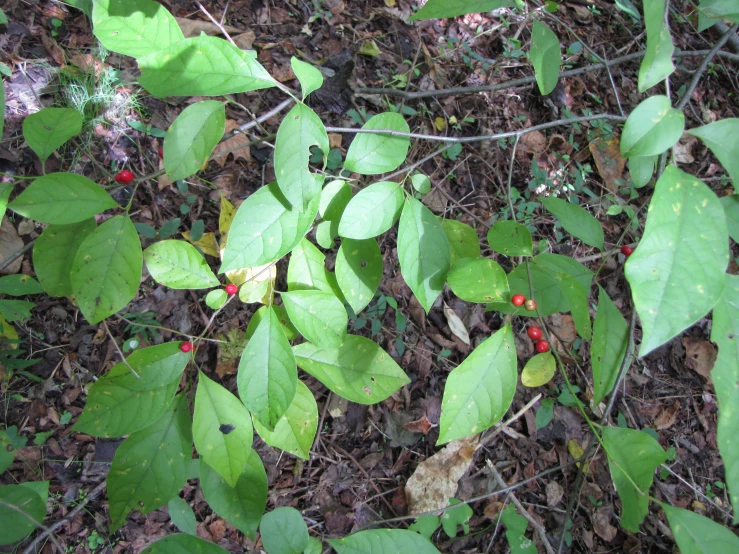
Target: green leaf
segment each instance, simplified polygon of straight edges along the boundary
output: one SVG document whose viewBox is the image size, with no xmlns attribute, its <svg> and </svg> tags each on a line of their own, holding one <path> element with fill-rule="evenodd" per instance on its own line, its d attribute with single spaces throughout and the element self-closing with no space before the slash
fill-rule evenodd
<svg viewBox="0 0 739 554">
<path fill-rule="evenodd" d="M 302 336 L 317 346 L 327 348 L 338 348 L 343 342 L 346 335 L 346 328 L 348 324 L 348 315 L 341 301 L 331 292 L 312 290 L 301 290 L 303 291 L 284 292 L 280 294 L 290 319 Z"/>
<path fill-rule="evenodd" d="M 547 95 L 553 91 L 559 79 L 559 72 L 561 61 L 560 43 L 555 33 L 545 24 L 537 20 L 534 20 L 531 38 L 531 44 L 529 56 L 534 67 L 536 80 L 541 95 Z"/>
<path fill-rule="evenodd" d="M 462 526 L 465 535 L 469 534 L 469 520 L 474 514 L 473 510 L 466 504 L 460 504 L 459 499 L 451 498 L 449 504 L 456 507 L 446 510 L 441 517 L 441 523 L 445 533 L 448 537 L 453 538 L 457 536 L 458 530 L 458 526 Z"/>
<path fill-rule="evenodd" d="M 529 539 L 525 535 L 528 525 L 528 521 L 522 516 L 517 513 L 513 505 L 509 505 L 500 515 L 500 520 L 506 527 L 506 538 L 512 554 L 536 554 L 538 551 L 535 544 Z"/>
<path fill-rule="evenodd" d="M 309 536 L 308 546 L 304 549 L 303 554 L 322 554 L 323 550 L 323 546 L 320 540 L 314 537 Z"/>
<path fill-rule="evenodd" d="M 323 77 L 320 71 L 311 65 L 293 56 L 291 59 L 291 66 L 295 75 L 298 79 L 301 85 L 302 95 L 302 99 L 305 100 L 311 93 L 320 88 L 323 84 Z"/>
<path fill-rule="evenodd" d="M 317 404 L 312 393 L 302 381 L 298 381 L 295 397 L 286 412 L 271 431 L 262 425 L 258 420 L 254 419 L 254 428 L 265 443 L 273 447 L 283 450 L 306 460 L 310 460 L 310 450 L 314 441 L 318 425 L 318 411 Z"/>
<path fill-rule="evenodd" d="M 242 401 L 256 419 L 269 429 L 273 429 L 289 407 L 296 393 L 297 381 L 297 370 L 294 356 L 274 309 L 269 306 L 244 351 L 240 360 L 237 379 L 239 395 Z"/>
<path fill-rule="evenodd" d="M 348 204 L 342 214 L 338 232 L 341 237 L 359 240 L 372 238 L 381 234 L 390 229 L 397 219 L 403 206 L 404 196 L 401 185 L 393 182 L 377 182 L 360 191 Z"/>
<path fill-rule="evenodd" d="M 552 197 L 538 197 L 539 201 L 543 204 L 546 209 L 554 214 L 559 220 L 565 230 L 586 244 L 594 247 L 602 251 L 604 248 L 604 235 L 602 227 L 599 221 L 583 208 L 558 198 Z"/>
<path fill-rule="evenodd" d="M 308 547 L 309 541 L 308 529 L 301 514 L 295 508 L 287 507 L 280 507 L 264 515 L 260 524 L 259 529 L 265 549 L 269 554 L 302 554 L 304 549 Z"/>
<path fill-rule="evenodd" d="M 221 308 L 226 302 L 228 298 L 228 295 L 224 289 L 216 289 L 211 291 L 206 295 L 205 300 L 206 305 L 212 309 L 216 310 Z M 241 293 L 241 288 L 239 292 Z"/>
<path fill-rule="evenodd" d="M 728 236 L 723 209 L 717 197 L 703 182 L 673 166 L 669 166 L 656 183 L 642 240 L 625 265 L 625 275 L 631 286 L 634 304 L 641 321 L 643 335 L 639 355 L 644 356 L 671 339 L 707 314 L 721 296 L 725 283 L 724 273 L 729 259 Z"/>
<path fill-rule="evenodd" d="M 725 118 L 717 121 L 713 123 L 689 130 L 688 133 L 697 137 L 706 145 L 721 163 L 727 171 L 734 185 L 739 184 L 739 118 Z"/>
<path fill-rule="evenodd" d="M 225 479 L 229 486 L 234 487 L 247 464 L 249 457 L 256 455 L 252 453 L 253 432 L 250 414 L 242 402 L 227 390 L 200 371 L 195 400 L 193 423 L 193 435 L 195 446 L 202 460 Z"/>
<path fill-rule="evenodd" d="M 651 156 L 661 154 L 677 143 L 684 130 L 684 116 L 682 112 L 673 108 L 668 97 L 660 95 L 656 95 L 648 98 L 640 103 L 627 118 L 621 137 L 620 146 L 621 155 L 627 158 L 643 156 Z"/>
<path fill-rule="evenodd" d="M 5 115 L 5 109 L 6 105 L 5 94 L 1 77 L 0 80 L 0 137 L 2 136 L 4 131 Z"/>
<path fill-rule="evenodd" d="M 39 294 L 44 292 L 44 290 L 37 280 L 27 275 L 19 274 L 0 276 L 0 294 L 15 296 L 22 296 Z"/>
<path fill-rule="evenodd" d="M 0 24 L 6 24 L 8 23 L 8 19 L 6 15 L 2 9 L 0 9 Z M 1 136 L 1 132 L 0 134 Z"/>
<path fill-rule="evenodd" d="M 81 11 L 91 19 L 92 17 L 92 11 L 93 7 L 92 4 L 93 0 L 66 0 L 66 3 L 70 5 L 75 7 Z"/>
<path fill-rule="evenodd" d="M 292 250 L 288 267 L 287 277 L 288 291 L 301 290 L 309 290 L 313 289 L 331 292 L 331 286 L 328 281 L 327 274 L 325 267 L 325 255 L 306 238 L 303 238 L 299 244 Z"/>
<path fill-rule="evenodd" d="M 35 273 L 44 289 L 50 296 L 71 296 L 72 290 L 70 275 L 75 257 L 80 245 L 96 228 L 96 222 L 93 218 L 69 225 L 48 225 L 37 239 L 33 249 L 33 262 Z"/>
<path fill-rule="evenodd" d="M 521 377 L 522 384 L 527 387 L 533 388 L 542 386 L 546 384 L 553 378 L 556 368 L 556 363 L 554 358 L 550 352 L 546 352 L 537 354 L 528 360 L 522 372 Z"/>
<path fill-rule="evenodd" d="M 328 539 L 329 544 L 340 554 L 375 554 L 400 553 L 427 554 L 441 554 L 430 541 L 417 533 L 408 530 L 398 529 L 375 529 L 371 530 L 360 531 L 340 539 Z"/>
<path fill-rule="evenodd" d="M 739 444 L 736 439 L 739 433 L 739 418 L 737 414 L 739 403 L 739 348 L 739 277 L 726 274 L 726 287 L 722 296 L 714 307 L 711 340 L 719 346 L 718 356 L 711 372 L 719 408 L 717 435 L 718 447 L 725 465 L 725 479 L 733 506 L 739 506 Z M 735 514 L 734 519 L 735 523 L 739 519 Z"/>
<path fill-rule="evenodd" d="M 0 528 L 0 545 L 7 545 L 17 542 L 29 535 L 46 517 L 46 502 L 38 492 L 30 487 L 22 484 L 20 485 L 6 485 L 0 486 L 0 520 L 2 524 Z"/>
<path fill-rule="evenodd" d="M 591 347 L 591 361 L 593 372 L 593 404 L 597 406 L 612 390 L 615 385 L 619 370 L 625 355 L 628 342 L 629 327 L 626 321 L 603 289 L 599 287 L 599 299 L 594 326 L 593 339 Z"/>
<path fill-rule="evenodd" d="M 628 159 L 629 170 L 632 180 L 637 188 L 640 188 L 648 184 L 651 179 L 655 169 L 657 158 L 657 156 L 644 156 L 640 157 L 632 157 Z"/>
<path fill-rule="evenodd" d="M 15 449 L 6 431 L 4 430 L 0 430 L 0 474 L 4 473 L 14 461 L 14 451 Z"/>
<path fill-rule="evenodd" d="M 480 13 L 494 10 L 503 7 L 509 7 L 513 5 L 512 0 L 429 0 L 421 9 L 410 17 L 409 21 L 428 19 L 437 19 L 454 17 L 471 13 Z"/>
<path fill-rule="evenodd" d="M 122 362 L 115 365 L 107 374 L 96 381 L 90 389 L 84 409 L 73 430 L 94 436 L 107 438 L 118 437 L 144 429 L 156 421 L 167 411 L 175 396 L 182 374 L 191 356 L 180 351 L 181 342 L 170 342 L 164 344 L 135 351 L 127 359 L 128 366 Z M 130 369 L 135 371 L 138 377 Z"/>
<path fill-rule="evenodd" d="M 739 23 L 739 8 L 733 0 L 702 0 L 698 9 L 706 16 L 711 18 L 718 19 L 720 18 L 727 19 L 735 23 Z"/>
<path fill-rule="evenodd" d="M 426 175 L 419 173 L 417 173 L 411 176 L 411 182 L 414 189 L 421 194 L 427 194 L 431 189 L 432 184 L 430 179 Z"/>
<path fill-rule="evenodd" d="M 4 217 L 7 209 L 9 197 L 14 188 L 14 183 L 0 183 L 0 221 Z M 0 132 L 2 132 L 2 115 L 0 115 Z M 0 92 L 0 97 L 2 97 L 3 92 Z M 1 103 L 0 107 L 2 107 Z"/>
<path fill-rule="evenodd" d="M 181 395 L 174 401 L 169 409 L 154 424 L 130 435 L 117 449 L 107 480 L 107 485 L 112 533 L 123 527 L 128 514 L 134 509 L 145 514 L 157 509 L 168 502 L 185 484 L 187 470 L 191 459 L 192 441 L 190 430 L 191 421 L 185 395 Z"/>
<path fill-rule="evenodd" d="M 93 32 L 97 39 L 109 50 L 136 58 L 162 50 L 184 39 L 184 35 L 172 14 L 162 5 L 151 0 L 94 0 L 92 9 Z"/>
<path fill-rule="evenodd" d="M 142 272 L 143 256 L 138 235 L 129 217 L 125 216 L 115 216 L 102 224 L 82 242 L 75 257 L 71 272 L 70 281 L 81 311 L 91 324 L 96 324 L 126 306 L 137 294 Z"/>
<path fill-rule="evenodd" d="M 37 179 L 7 206 L 18 214 L 43 223 L 62 225 L 80 222 L 106 210 L 119 206 L 109 194 L 94 182 L 80 175 L 62 172 L 47 174 Z"/>
<path fill-rule="evenodd" d="M 194 512 L 190 506 L 179 496 L 175 496 L 168 502 L 168 512 L 172 522 L 181 532 L 196 536 L 197 530 L 197 524 Z"/>
<path fill-rule="evenodd" d="M 693 512 L 668 505 L 664 503 L 660 503 L 665 513 L 677 544 L 682 554 L 732 554 L 739 551 L 739 538 L 729 529 L 715 522 L 708 518 Z"/>
<path fill-rule="evenodd" d="M 408 529 L 417 533 L 430 540 L 432 535 L 440 525 L 440 518 L 436 515 L 420 515 L 413 524 L 409 525 Z"/>
<path fill-rule="evenodd" d="M 369 304 L 378 288 L 383 272 L 383 260 L 381 252 L 376 240 L 373 238 L 364 240 L 343 239 L 336 257 L 336 276 L 338 284 L 345 298 L 355 313 L 359 313 Z"/>
<path fill-rule="evenodd" d="M 211 270 L 203 255 L 189 242 L 178 240 L 164 240 L 151 245 L 143 253 L 147 268 L 153 279 L 159 283 L 173 289 L 203 289 L 218 286 L 219 282 Z"/>
<path fill-rule="evenodd" d="M 231 486 L 214 470 L 207 463 L 201 463 L 201 485 L 205 499 L 214 512 L 248 536 L 251 540 L 255 539 L 257 528 L 265 510 L 268 492 L 268 485 L 266 473 L 261 460 L 255 452 L 248 460 L 235 485 Z"/>
<path fill-rule="evenodd" d="M 220 269 L 221 273 L 236 269 L 261 266 L 277 260 L 292 250 L 302 239 L 315 219 L 319 202 L 318 197 L 313 201 L 306 212 L 302 212 L 289 204 L 275 182 L 262 187 L 244 201 L 238 209 L 230 228 L 223 257 L 223 263 Z"/>
<path fill-rule="evenodd" d="M 36 305 L 35 303 L 19 300 L 4 300 L 0 300 L 0 316 L 10 323 L 25 320 L 31 317 L 31 311 Z"/>
<path fill-rule="evenodd" d="M 633 18 L 635 21 L 639 21 L 641 19 L 640 14 L 638 10 L 630 0 L 616 0 L 616 5 L 619 9 L 623 11 Z"/>
<path fill-rule="evenodd" d="M 398 231 L 398 256 L 403 278 L 427 313 L 443 289 L 450 266 L 451 255 L 448 239 L 439 221 L 430 210 L 415 198 L 407 197 L 401 216 Z"/>
<path fill-rule="evenodd" d="M 441 224 L 449 242 L 451 254 L 451 265 L 453 266 L 459 261 L 465 258 L 476 258 L 480 257 L 480 246 L 477 232 L 470 226 L 458 221 L 449 219 L 442 219 Z"/>
<path fill-rule="evenodd" d="M 648 511 L 649 498 L 648 494 L 652 484 L 655 469 L 666 460 L 666 453 L 655 439 L 647 433 L 637 430 L 612 426 L 602 427 L 602 442 L 607 453 L 610 473 L 622 504 L 620 525 L 625 529 L 637 534 L 640 525 Z"/>
<path fill-rule="evenodd" d="M 409 137 L 399 137 L 386 134 L 364 133 L 358 133 L 348 148 L 344 166 L 346 170 L 364 175 L 373 175 L 392 171 L 398 168 L 405 160 L 410 144 Z M 385 112 L 376 115 L 369 119 L 361 129 L 366 130 L 385 130 L 409 133 L 410 129 L 401 114 L 393 112 Z M 368 237 L 349 237 L 353 238 L 370 238 Z"/>
<path fill-rule="evenodd" d="M 224 135 L 225 129 L 225 106 L 221 101 L 205 100 L 191 105 L 184 109 L 171 125 L 164 138 L 163 157 L 166 172 L 172 181 L 185 179 L 193 175 L 203 168 L 216 146 Z"/>
<path fill-rule="evenodd" d="M 501 266 L 492 260 L 485 258 L 467 258 L 459 261 L 448 273 L 447 280 L 452 290 L 459 298 L 468 302 L 485 303 L 496 301 L 504 301 L 510 297 L 507 276 Z"/>
<path fill-rule="evenodd" d="M 171 534 L 149 545 L 141 554 L 228 554 L 228 551 L 217 545 L 195 536 L 187 534 Z"/>
<path fill-rule="evenodd" d="M 156 97 L 173 96 L 217 96 L 274 87 L 276 83 L 269 74 L 256 60 L 253 54 L 243 51 L 222 38 L 203 36 L 181 40 L 137 60 L 141 71 L 138 83 L 150 93 Z"/>
<path fill-rule="evenodd" d="M 443 396 L 438 445 L 481 432 L 487 429 L 502 418 L 512 402 L 517 380 L 517 361 L 514 339 L 510 324 L 506 325 L 483 342 L 456 368 L 448 375 Z"/>
<path fill-rule="evenodd" d="M 81 131 L 83 122 L 82 117 L 77 110 L 69 108 L 43 108 L 43 109 L 26 117 L 23 122 L 23 135 L 30 148 L 38 155 L 42 162 L 46 161 L 53 152 L 71 138 L 78 135 Z"/>
<path fill-rule="evenodd" d="M 560 281 L 560 290 L 567 303 L 569 309 L 572 315 L 578 335 L 587 341 L 590 341 L 592 328 L 589 313 L 588 299 L 589 293 L 589 289 L 584 288 L 579 282 L 567 274 L 560 273 L 554 278 Z"/>
<path fill-rule="evenodd" d="M 275 174 L 278 185 L 287 200 L 301 211 L 305 210 L 320 194 L 324 177 L 312 173 L 309 166 L 312 147 L 317 146 L 324 154 L 323 163 L 325 168 L 326 155 L 329 151 L 329 139 L 322 121 L 309 107 L 301 103 L 295 105 L 284 118 L 278 130 L 275 142 L 274 159 Z"/>
<path fill-rule="evenodd" d="M 322 190 L 319 208 L 319 214 L 324 221 L 340 220 L 347 205 L 352 198 L 352 192 L 351 187 L 346 181 L 340 180 L 334 180 L 325 185 Z"/>
<path fill-rule="evenodd" d="M 665 15 L 666 0 L 654 0 L 644 3 L 644 15 L 647 37 L 647 49 L 639 70 L 638 83 L 638 91 L 642 92 L 663 81 L 674 72 L 675 68 L 672 59 L 674 47 Z"/>
<path fill-rule="evenodd" d="M 283 331 L 288 341 L 293 340 L 299 336 L 298 332 L 292 324 L 284 307 L 280 305 L 273 305 L 271 307 L 277 316 L 282 326 Z M 261 306 L 252 316 L 245 332 L 245 339 L 251 339 L 259 324 L 268 312 L 268 306 Z"/>
<path fill-rule="evenodd" d="M 372 404 L 383 401 L 409 382 L 408 377 L 392 358 L 378 345 L 373 341 L 364 337 L 353 335 L 347 335 L 345 341 L 339 348 L 331 349 L 321 348 L 309 343 L 298 344 L 293 349 L 299 367 L 320 381 L 336 394 L 351 401 L 362 404 Z"/>
<path fill-rule="evenodd" d="M 487 233 L 487 241 L 493 250 L 507 256 L 533 256 L 533 247 L 531 234 L 527 227 L 514 221 L 508 220 L 503 220 L 496 223 Z"/>
</svg>

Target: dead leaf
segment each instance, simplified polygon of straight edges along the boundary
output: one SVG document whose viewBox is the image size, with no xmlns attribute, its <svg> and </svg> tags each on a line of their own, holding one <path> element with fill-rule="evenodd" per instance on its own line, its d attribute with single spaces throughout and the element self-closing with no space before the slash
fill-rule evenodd
<svg viewBox="0 0 739 554">
<path fill-rule="evenodd" d="M 684 337 L 681 342 L 685 348 L 686 354 L 685 365 L 703 377 L 710 383 L 711 379 L 710 373 L 715 363 L 717 355 L 716 348 L 709 342 L 703 339 L 688 337 Z"/>
<path fill-rule="evenodd" d="M 562 487 L 555 481 L 550 481 L 546 486 L 546 499 L 548 507 L 555 507 L 562 499 L 564 495 L 564 491 Z"/>
<path fill-rule="evenodd" d="M 219 247 L 215 237 L 215 234 L 211 232 L 205 233 L 202 236 L 198 241 L 193 241 L 191 240 L 189 231 L 185 231 L 181 233 L 187 241 L 201 249 L 203 253 L 218 258 L 219 256 Z"/>
<path fill-rule="evenodd" d="M 613 510 L 613 506 L 609 504 L 603 504 L 595 513 L 593 517 L 593 529 L 604 541 L 611 542 L 615 537 L 617 533 L 617 529 L 612 525 L 610 523 L 611 514 Z"/>
<path fill-rule="evenodd" d="M 40 33 L 42 43 L 47 52 L 58 65 L 61 66 L 65 65 L 65 59 L 64 52 L 53 38 L 49 36 L 47 32 L 42 29 Z"/>
<path fill-rule="evenodd" d="M 694 136 L 685 134 L 674 147 L 675 161 L 680 163 L 687 164 L 693 163 L 695 159 L 692 154 L 693 147 L 698 139 Z"/>
<path fill-rule="evenodd" d="M 468 470 L 474 458 L 475 449 L 479 441 L 479 435 L 451 442 L 436 454 L 420 463 L 405 485 L 406 496 L 409 506 L 409 513 L 417 513 L 444 508 L 448 505 L 449 499 L 455 496 L 458 488 L 458 481 Z"/>
<path fill-rule="evenodd" d="M 0 264 L 24 247 L 24 242 L 19 236 L 15 228 L 7 218 L 4 218 L 0 227 Z M 17 273 L 20 270 L 24 256 L 20 256 L 3 270 L 0 273 L 8 275 Z"/>
<path fill-rule="evenodd" d="M 210 21 L 187 19 L 185 18 L 175 17 L 185 37 L 190 38 L 200 36 L 201 32 L 211 36 L 215 36 L 221 34 L 221 30 L 216 25 Z M 224 24 L 223 29 L 230 35 L 235 33 L 239 33 L 239 29 Z"/>
<path fill-rule="evenodd" d="M 342 144 L 342 135 L 338 133 L 328 133 L 329 143 L 329 148 L 331 149 L 336 148 L 340 148 Z"/>
<path fill-rule="evenodd" d="M 680 409 L 680 403 L 676 401 L 671 407 L 663 408 L 655 420 L 654 425 L 657 430 L 663 430 L 668 429 L 676 422 Z"/>
<path fill-rule="evenodd" d="M 251 50 L 256 37 L 255 33 L 250 30 L 245 32 L 238 35 L 232 37 L 233 40 L 240 49 L 247 50 Z"/>
<path fill-rule="evenodd" d="M 233 153 L 235 161 L 241 158 L 247 162 L 251 162 L 250 145 L 250 138 L 245 134 L 240 132 L 218 144 L 213 151 L 212 158 L 222 169 L 225 165 L 228 154 Z M 235 120 L 226 120 L 225 134 L 229 134 L 240 126 Z"/>
<path fill-rule="evenodd" d="M 70 63 L 79 69 L 84 73 L 93 73 L 97 77 L 101 75 L 105 67 L 104 63 L 90 54 L 76 54 L 70 58 Z"/>
<path fill-rule="evenodd" d="M 411 421 L 403 424 L 404 428 L 414 433 L 421 433 L 425 435 L 431 430 L 435 425 L 430 422 L 428 418 L 425 415 L 419 419 L 415 421 Z"/>
<path fill-rule="evenodd" d="M 520 147 L 522 151 L 528 152 L 537 155 L 541 154 L 546 150 L 547 144 L 547 138 L 539 131 L 534 131 L 526 134 L 520 139 Z"/>
<path fill-rule="evenodd" d="M 465 345 L 470 345 L 470 340 L 468 332 L 459 316 L 445 303 L 443 305 L 443 311 L 449 326 L 453 334 L 461 340 Z"/>
<path fill-rule="evenodd" d="M 615 138 L 607 141 L 602 138 L 598 138 L 591 142 L 589 147 L 595 161 L 598 170 L 606 185 L 611 192 L 618 193 L 618 187 L 616 181 L 622 178 L 626 160 L 621 156 L 620 149 L 619 140 Z"/>
</svg>

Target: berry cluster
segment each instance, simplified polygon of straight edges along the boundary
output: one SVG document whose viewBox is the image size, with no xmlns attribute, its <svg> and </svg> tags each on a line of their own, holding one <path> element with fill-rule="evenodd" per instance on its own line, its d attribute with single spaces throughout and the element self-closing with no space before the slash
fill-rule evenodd
<svg viewBox="0 0 739 554">
<path fill-rule="evenodd" d="M 515 294 L 512 298 L 512 304 L 517 307 L 524 306 L 527 311 L 532 311 L 536 310 L 537 304 L 535 300 L 531 299 L 526 299 L 525 295 L 519 294 Z"/>
<path fill-rule="evenodd" d="M 538 353 L 543 353 L 549 351 L 550 347 L 549 342 L 542 338 L 543 334 L 541 328 L 534 326 L 530 326 L 527 331 L 528 335 L 535 343 L 535 348 Z M 522 294 L 515 294 L 511 300 L 513 305 L 517 307 L 524 306 L 527 311 L 534 311 L 537 307 L 536 301 L 532 299 L 528 299 Z"/>
</svg>

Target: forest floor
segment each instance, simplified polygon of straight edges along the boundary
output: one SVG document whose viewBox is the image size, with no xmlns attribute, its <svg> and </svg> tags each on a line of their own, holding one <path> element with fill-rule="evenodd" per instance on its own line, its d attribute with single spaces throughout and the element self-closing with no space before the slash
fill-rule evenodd
<svg viewBox="0 0 739 554">
<path fill-rule="evenodd" d="M 290 87 L 298 86 L 289 63 L 292 56 L 323 66 L 332 77 L 308 102 L 329 127 L 358 127 L 363 117 L 399 106 L 414 133 L 464 137 L 516 131 L 573 115 L 629 113 L 645 96 L 637 93 L 638 60 L 565 77 L 548 98 L 538 94 L 527 57 L 530 22 L 515 15 L 478 15 L 410 23 L 411 0 L 340 1 L 222 0 L 203 3 L 242 48 L 254 48 L 267 71 Z M 311 376 L 300 374 L 319 404 L 320 425 L 310 461 L 299 460 L 255 440 L 269 479 L 268 509 L 290 505 L 301 510 L 315 536 L 334 537 L 423 510 L 423 502 L 409 506 L 405 484 L 423 461 L 435 454 L 442 390 L 447 375 L 480 342 L 501 325 L 501 315 L 460 301 L 448 289 L 428 316 L 408 290 L 398 268 L 394 232 L 380 237 L 386 272 L 371 307 L 350 322 L 350 332 L 371 337 L 394 357 L 413 382 L 381 404 L 368 407 L 340 400 Z M 56 531 L 59 542 L 74 552 L 137 552 L 164 535 L 176 532 L 165 507 L 144 516 L 134 512 L 120 532 L 108 534 L 107 501 L 101 487 L 119 440 L 101 440 L 71 431 L 92 381 L 119 360 L 116 344 L 146 346 L 201 333 L 211 320 L 202 293 L 167 289 L 146 276 L 134 301 L 104 326 L 87 324 L 70 299 L 39 297 L 31 318 L 19 326 L 27 358 L 39 361 L 23 370 L 0 369 L 2 424 L 21 446 L 15 464 L 0 479 L 4 483 L 49 479 L 52 504 L 46 523 L 66 520 Z M 1 60 L 14 70 L 5 80 L 6 122 L 0 155 L 3 182 L 68 169 L 106 185 L 121 167 L 143 176 L 160 170 L 161 133 L 193 99 L 156 99 L 135 86 L 136 61 L 113 53 L 103 57 L 84 14 L 55 2 L 5 0 L 0 3 L 10 21 L 0 38 Z M 422 200 L 434 212 L 477 228 L 483 250 L 509 270 L 511 264 L 487 248 L 486 233 L 493 222 L 515 216 L 533 230 L 542 249 L 576 258 L 597 273 L 595 279 L 627 317 L 633 309 L 617 245 L 634 243 L 643 231 L 644 211 L 652 189 L 627 187 L 628 175 L 618 152 L 617 125 L 598 123 L 552 127 L 524 135 L 514 148 L 513 138 L 460 144 L 420 165 L 434 187 Z M 440 488 L 451 487 L 457 500 L 484 497 L 470 504 L 474 514 L 454 538 L 439 529 L 432 539 L 442 552 L 508 552 L 509 546 L 496 520 L 512 497 L 494 491 L 562 466 L 514 490 L 515 499 L 542 533 L 527 531 L 543 553 L 542 535 L 556 550 L 565 529 L 564 552 L 672 552 L 676 548 L 662 514 L 651 511 L 638 534 L 627 533 L 617 524 L 620 508 L 603 451 L 596 454 L 580 490 L 573 490 L 577 469 L 573 459 L 594 439 L 558 375 L 545 386 L 532 389 L 519 385 L 508 416 L 526 410 L 483 444 L 460 445 L 430 477 Z M 657 499 L 699 512 L 726 525 L 731 518 L 716 441 L 717 407 L 709 373 L 717 352 L 708 339 L 711 323 L 705 319 L 647 357 L 636 359 L 620 389 L 610 423 L 651 430 L 671 456 L 651 492 Z M 237 204 L 274 177 L 270 146 L 262 142 L 224 156 L 179 187 L 160 176 L 138 187 L 131 212 L 134 221 L 177 238 L 202 220 L 206 233 L 218 231 L 220 196 Z M 563 43 L 565 70 L 592 65 L 581 42 L 609 60 L 644 50 L 644 28 L 609 1 L 562 3 L 557 20 L 547 20 Z M 42 107 L 74 101 L 86 101 L 91 123 L 74 143 L 43 166 L 22 139 L 22 120 Z M 232 391 L 245 328 L 259 305 L 231 302 L 211 325 L 209 336 L 231 344 L 204 343 L 198 350 L 194 364 Z M 705 120 L 739 116 L 737 67 L 717 56 L 696 89 L 686 116 L 691 127 Z M 601 220 L 607 238 L 605 255 L 568 238 L 534 199 L 543 192 L 578 197 Z M 548 317 L 570 377 L 586 402 L 593 396 L 588 353 L 568 313 Z M 198 518 L 197 534 L 233 552 L 253 551 L 258 545 L 210 511 L 195 480 L 182 493 Z M 683 139 L 676 149 L 682 165 L 724 196 L 729 190 L 722 170 L 701 143 Z M 709 49 L 718 37 L 711 29 L 699 34 L 691 7 L 680 0 L 671 3 L 675 46 L 690 51 Z M 226 108 L 228 130 L 268 112 L 283 100 L 276 90 L 233 95 Z M 0 259 L 4 259 L 42 233 L 32 222 L 5 218 L 0 233 Z M 219 32 L 194 1 L 163 1 L 193 34 Z M 684 55 L 671 81 L 675 91 L 687 84 L 701 57 Z M 526 361 L 535 352 L 522 321 L 513 321 L 519 360 Z M 407 163 L 414 163 L 436 150 L 439 143 L 413 139 Z M 486 92 L 442 91 L 459 87 L 499 84 L 524 78 L 524 84 Z M 30 251 L 2 271 L 34 275 Z M 352 134 L 330 133 L 331 145 L 344 155 Z M 605 215 L 610 204 L 628 205 L 637 215 Z M 446 304 L 469 332 L 471 345 L 463 341 Z M 282 113 L 261 122 L 266 133 L 275 133 Z M 132 189 L 119 186 L 116 199 L 126 200 Z M 331 270 L 336 251 L 325 252 Z M 154 242 L 141 230 L 144 247 Z M 406 527 L 412 520 L 384 524 Z"/>
</svg>

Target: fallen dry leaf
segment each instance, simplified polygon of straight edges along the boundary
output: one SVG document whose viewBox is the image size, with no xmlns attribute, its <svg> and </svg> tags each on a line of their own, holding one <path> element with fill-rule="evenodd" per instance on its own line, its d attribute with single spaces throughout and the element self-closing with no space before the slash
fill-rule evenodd
<svg viewBox="0 0 739 554">
<path fill-rule="evenodd" d="M 562 499 L 564 495 L 564 491 L 562 487 L 555 481 L 550 481 L 546 486 L 546 495 L 547 505 L 550 507 L 555 507 Z"/>
<path fill-rule="evenodd" d="M 445 302 L 443 305 L 443 311 L 449 326 L 453 334 L 461 340 L 465 345 L 470 345 L 469 335 L 462 321 L 453 309 L 451 309 Z"/>
<path fill-rule="evenodd" d="M 536 155 L 542 154 L 546 150 L 547 144 L 547 138 L 539 131 L 534 131 L 524 135 L 520 140 L 520 148 L 524 151 L 532 153 Z"/>
<path fill-rule="evenodd" d="M 662 430 L 669 429 L 676 422 L 680 409 L 680 403 L 676 401 L 669 407 L 662 409 L 654 422 L 654 425 L 657 430 Z"/>
<path fill-rule="evenodd" d="M 0 262 L 4 261 L 21 249 L 24 245 L 24 241 L 19 236 L 15 228 L 7 218 L 4 218 L 0 227 Z M 8 275 L 17 273 L 21 267 L 23 256 L 20 256 L 3 270 L 0 273 Z"/>
<path fill-rule="evenodd" d="M 711 382 L 710 373 L 715 363 L 717 355 L 717 350 L 711 343 L 703 339 L 691 337 L 684 337 L 681 342 L 685 348 L 686 354 L 685 365 L 703 377 L 709 382 Z"/>
<path fill-rule="evenodd" d="M 250 139 L 245 133 L 238 133 L 233 136 L 218 144 L 213 151 L 212 158 L 222 169 L 225 165 L 228 154 L 231 153 L 234 155 L 234 162 L 240 158 L 247 162 L 251 162 L 250 145 Z M 226 120 L 225 134 L 229 134 L 240 126 L 235 120 Z"/>
<path fill-rule="evenodd" d="M 694 136 L 685 134 L 678 143 L 674 145 L 674 149 L 675 161 L 679 163 L 688 164 L 693 163 L 695 159 L 692 154 L 692 150 L 698 139 Z"/>
<path fill-rule="evenodd" d="M 421 433 L 425 435 L 431 430 L 434 426 L 425 415 L 417 420 L 404 423 L 403 426 L 406 429 L 414 433 Z"/>
<path fill-rule="evenodd" d="M 614 193 L 618 192 L 617 180 L 621 179 L 624 169 L 626 160 L 621 156 L 620 151 L 619 140 L 616 138 L 607 141 L 602 138 L 598 138 L 591 142 L 589 147 L 595 161 L 597 169 L 609 190 Z"/>
<path fill-rule="evenodd" d="M 613 510 L 613 506 L 609 504 L 603 504 L 595 513 L 593 517 L 593 527 L 595 532 L 606 542 L 611 542 L 615 537 L 617 533 L 617 529 L 612 525 L 610 523 L 611 514 Z"/>
<path fill-rule="evenodd" d="M 186 19 L 185 18 L 175 17 L 185 37 L 188 38 L 196 37 L 203 33 L 213 36 L 221 34 L 221 30 L 216 25 L 210 21 Z M 224 24 L 223 29 L 230 35 L 241 32 L 239 31 L 241 30 Z"/>
</svg>

